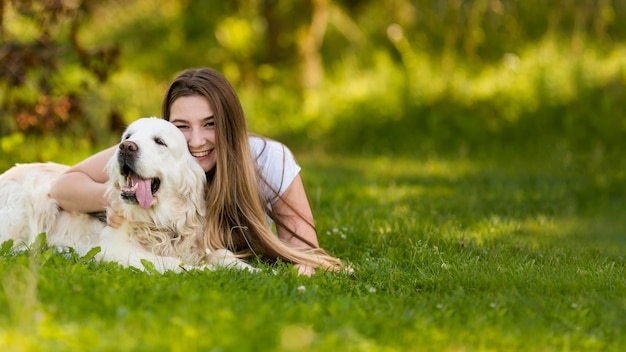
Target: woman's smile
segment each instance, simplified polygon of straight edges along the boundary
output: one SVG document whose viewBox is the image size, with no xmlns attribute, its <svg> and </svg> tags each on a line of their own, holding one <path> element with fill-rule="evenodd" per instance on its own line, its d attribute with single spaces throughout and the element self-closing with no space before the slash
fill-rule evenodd
<svg viewBox="0 0 626 352">
<path fill-rule="evenodd" d="M 190 151 L 191 155 L 198 159 L 204 159 L 204 157 L 208 156 L 214 150 L 204 150 L 206 151 L 194 152 Z"/>
</svg>

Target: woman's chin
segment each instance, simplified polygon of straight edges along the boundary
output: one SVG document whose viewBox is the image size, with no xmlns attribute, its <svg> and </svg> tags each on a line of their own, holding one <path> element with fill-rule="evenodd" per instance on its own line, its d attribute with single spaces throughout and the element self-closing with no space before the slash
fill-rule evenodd
<svg viewBox="0 0 626 352">
<path fill-rule="evenodd" d="M 208 172 L 214 168 L 216 163 L 215 164 L 215 160 L 212 159 L 214 158 L 208 157 L 210 158 L 206 158 L 203 160 L 198 160 L 198 162 L 206 174 L 207 171 Z"/>
</svg>

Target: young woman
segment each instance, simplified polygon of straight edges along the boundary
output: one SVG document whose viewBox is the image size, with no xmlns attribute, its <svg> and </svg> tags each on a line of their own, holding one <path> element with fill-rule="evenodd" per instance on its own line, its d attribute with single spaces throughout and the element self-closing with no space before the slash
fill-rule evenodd
<svg viewBox="0 0 626 352">
<path fill-rule="evenodd" d="M 319 247 L 312 214 L 299 172 L 300 168 L 289 150 L 280 143 L 249 134 L 247 130 L 243 110 L 235 91 L 225 77 L 216 71 L 208 68 L 184 70 L 172 83 L 165 95 L 162 106 L 162 117 L 177 126 L 186 137 L 189 150 L 206 172 L 208 184 L 207 197 L 207 221 L 204 239 L 207 246 L 214 249 L 226 248 L 242 256 L 258 254 L 271 259 L 280 259 L 294 264 L 300 274 L 311 275 L 317 267 L 326 270 L 339 270 L 344 265 Z M 53 185 L 51 194 L 63 209 L 85 212 L 102 212 L 108 207 L 104 194 L 107 177 L 105 165 L 118 146 L 114 146 L 90 157 L 71 168 Z M 278 237 L 271 230 L 270 219 L 275 223 Z M 116 220 L 109 215 L 109 223 L 114 225 Z"/>
</svg>

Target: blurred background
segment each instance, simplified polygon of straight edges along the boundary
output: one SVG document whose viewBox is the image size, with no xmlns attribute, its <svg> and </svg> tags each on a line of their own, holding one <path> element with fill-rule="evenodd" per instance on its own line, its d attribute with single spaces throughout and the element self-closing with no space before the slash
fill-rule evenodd
<svg viewBox="0 0 626 352">
<path fill-rule="evenodd" d="M 142 116 L 160 115 L 161 99 L 171 79 L 184 68 L 206 66 L 222 71 L 238 90 L 252 131 L 284 141 L 294 149 L 305 148 L 333 153 L 377 155 L 456 154 L 512 148 L 513 152 L 536 153 L 546 149 L 607 153 L 620 152 L 626 133 L 626 0 L 290 0 L 195 1 L 185 0 L 0 0 L 0 170 L 18 162 L 52 159 L 61 162 L 74 162 L 94 151 L 115 143 L 125 124 Z"/>
</svg>

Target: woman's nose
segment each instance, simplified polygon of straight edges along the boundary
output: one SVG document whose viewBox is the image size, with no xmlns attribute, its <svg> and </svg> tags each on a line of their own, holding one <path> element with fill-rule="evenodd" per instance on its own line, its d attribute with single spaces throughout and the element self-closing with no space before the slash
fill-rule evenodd
<svg viewBox="0 0 626 352">
<path fill-rule="evenodd" d="M 204 139 L 202 135 L 199 130 L 192 130 L 189 137 L 188 144 L 191 147 L 195 147 L 202 146 L 204 143 Z"/>
</svg>

